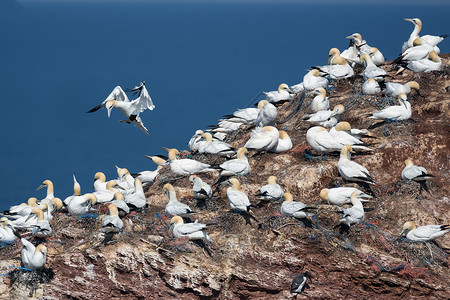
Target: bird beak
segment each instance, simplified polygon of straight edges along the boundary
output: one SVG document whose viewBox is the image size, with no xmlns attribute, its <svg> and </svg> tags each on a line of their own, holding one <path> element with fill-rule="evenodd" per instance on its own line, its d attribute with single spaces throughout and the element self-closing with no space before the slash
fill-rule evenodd
<svg viewBox="0 0 450 300">
<path fill-rule="evenodd" d="M 399 235 L 400 238 L 404 233 L 406 231 L 403 229 Z"/>
<path fill-rule="evenodd" d="M 125 189 L 118 185 L 114 187 L 121 190 L 125 190 Z"/>
<path fill-rule="evenodd" d="M 286 90 L 290 93 L 295 93 L 288 87 Z"/>
<path fill-rule="evenodd" d="M 415 22 L 411 19 L 407 18 L 406 18 L 403 20 L 413 23 Z"/>
<path fill-rule="evenodd" d="M 111 114 L 112 107 L 109 107 L 107 110 L 108 114 L 108 118 L 110 118 L 110 114 Z"/>
<path fill-rule="evenodd" d="M 364 202 L 372 202 L 370 200 L 366 199 L 359 198 L 358 197 L 359 201 Z"/>
<path fill-rule="evenodd" d="M 47 186 L 44 184 L 40 185 L 36 190 L 37 191 Z"/>
<path fill-rule="evenodd" d="M 354 37 L 352 36 L 348 36 L 344 39 L 352 39 Z"/>
<path fill-rule="evenodd" d="M 36 214 L 30 214 L 27 218 L 25 222 L 26 222 L 30 219 L 36 216 L 34 215 Z"/>
<path fill-rule="evenodd" d="M 330 64 L 331 58 L 332 60 L 332 55 L 329 55 L 328 59 L 327 64 Z"/>
</svg>

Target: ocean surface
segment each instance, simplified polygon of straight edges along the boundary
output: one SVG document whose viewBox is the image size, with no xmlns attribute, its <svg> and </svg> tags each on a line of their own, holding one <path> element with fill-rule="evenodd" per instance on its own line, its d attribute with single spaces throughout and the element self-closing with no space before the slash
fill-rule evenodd
<svg viewBox="0 0 450 300">
<path fill-rule="evenodd" d="M 25 201 L 30 197 L 45 198 L 45 190 L 35 190 L 47 178 L 55 184 L 55 195 L 63 199 L 73 193 L 72 173 L 76 175 L 84 193 L 91 191 L 94 173 L 102 170 L 109 180 L 117 176 L 114 164 L 134 172 L 157 168 L 145 155 L 166 154 L 162 147 L 187 149 L 186 143 L 196 130 L 216 123 L 221 116 L 251 105 L 262 91 L 276 90 L 280 83 L 295 84 L 301 82 L 308 67 L 326 64 L 329 48 L 336 47 L 342 50 L 348 46 L 347 36 L 358 31 L 370 45 L 378 47 L 389 60 L 397 57 L 414 26 L 402 19 L 418 17 L 423 21 L 422 34 L 450 34 L 449 1 L 437 1 L 403 4 L 399 1 L 385 2 L 381 5 L 356 3 L 339 4 L 323 1 L 319 4 L 268 1 L 261 3 L 235 1 L 227 4 L 219 1 L 206 2 L 136 2 L 116 1 L 112 3 L 76 1 L 60 2 L 2 0 L 0 4 L 0 95 L 1 103 L 0 134 L 0 210 Z M 151 135 L 147 136 L 133 126 L 118 122 L 124 116 L 114 109 L 109 120 L 104 108 L 90 115 L 85 112 L 104 100 L 116 85 L 130 88 L 144 81 L 157 108 L 140 114 Z M 440 44 L 442 54 L 449 52 L 449 40 Z"/>
</svg>

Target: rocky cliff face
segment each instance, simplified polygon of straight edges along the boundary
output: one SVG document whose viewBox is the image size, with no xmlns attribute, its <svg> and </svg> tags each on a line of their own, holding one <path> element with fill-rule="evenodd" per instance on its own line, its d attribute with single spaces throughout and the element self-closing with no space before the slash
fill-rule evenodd
<svg viewBox="0 0 450 300">
<path fill-rule="evenodd" d="M 146 190 L 148 208 L 125 221 L 124 232 L 115 236 L 113 244 L 100 245 L 103 237 L 99 220 L 86 218 L 78 222 L 63 214 L 56 216 L 52 223 L 55 238 L 48 241 L 47 270 L 38 274 L 16 271 L 0 278 L 1 297 L 5 299 L 24 299 L 29 296 L 46 299 L 293 299 L 289 291 L 292 279 L 300 272 L 308 270 L 312 273 L 311 288 L 297 298 L 338 299 L 402 298 L 407 299 L 450 299 L 448 255 L 434 244 L 414 244 L 398 238 L 403 222 L 412 220 L 421 225 L 450 223 L 450 200 L 447 193 L 449 178 L 449 140 L 448 128 L 450 95 L 446 88 L 450 86 L 449 67 L 443 71 L 424 74 L 414 74 L 408 71 L 394 77 L 401 82 L 415 80 L 420 84 L 422 97 L 413 91 L 410 96 L 413 112 L 412 120 L 378 125 L 362 116 L 388 104 L 386 98 L 360 95 L 362 78 L 358 77 L 334 82 L 334 88 L 328 91 L 331 105 L 344 104 L 347 110 L 343 118 L 357 128 L 369 128 L 376 137 L 374 154 L 354 155 L 354 160 L 366 166 L 377 183 L 372 189 L 376 200 L 368 203 L 365 223 L 351 227 L 349 234 L 341 234 L 334 227 L 339 221 L 336 207 L 323 203 L 318 196 L 321 189 L 339 185 L 358 186 L 344 183 L 337 170 L 337 156 L 330 155 L 322 159 L 309 158 L 305 136 L 308 126 L 300 117 L 308 109 L 311 95 L 302 100 L 299 112 L 277 127 L 288 132 L 294 143 L 294 149 L 282 154 L 258 154 L 250 157 L 251 172 L 242 188 L 255 203 L 254 196 L 270 175 L 275 175 L 284 189 L 294 194 L 294 199 L 318 208 L 310 229 L 297 220 L 279 216 L 280 203 L 269 203 L 252 211 L 257 221 L 247 224 L 241 215 L 230 212 L 224 188 L 214 195 L 197 216 L 200 222 L 212 224 L 207 232 L 214 241 L 211 246 L 214 254 L 211 258 L 197 245 L 184 239 L 174 239 L 168 235 L 169 219 L 162 218 L 167 200 L 162 191 L 163 183 L 170 182 L 174 185 L 179 199 L 193 207 L 198 204 L 192 198 L 191 185 L 186 178 L 176 178 L 166 166 L 159 179 Z M 430 193 L 421 190 L 419 184 L 400 180 L 403 162 L 408 157 L 437 177 L 427 183 Z M 6 273 L 9 265 L 20 265 L 19 245 L 11 245 L 0 250 L 0 272 Z M 237 147 L 243 145 L 249 136 L 250 129 L 245 129 L 232 136 L 228 142 Z M 299 102 L 294 101 L 279 108 L 279 121 L 283 122 Z M 450 234 L 438 240 L 443 248 L 450 248 Z M 221 162 L 217 157 L 200 156 L 203 162 Z M 200 176 L 208 182 L 215 182 L 217 173 Z M 98 207 L 100 211 L 105 212 L 105 207 Z"/>
</svg>

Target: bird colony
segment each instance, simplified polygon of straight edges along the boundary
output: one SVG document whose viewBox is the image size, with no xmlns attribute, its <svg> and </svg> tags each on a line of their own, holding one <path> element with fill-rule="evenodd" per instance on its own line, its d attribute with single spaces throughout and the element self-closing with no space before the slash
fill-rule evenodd
<svg viewBox="0 0 450 300">
<path fill-rule="evenodd" d="M 300 195 L 286 189 L 283 183 L 283 177 L 273 174 L 260 184 L 260 190 L 248 190 L 247 181 L 254 175 L 251 162 L 264 156 L 274 160 L 278 155 L 292 151 L 300 142 L 291 139 L 289 130 L 283 127 L 279 111 L 280 107 L 292 106 L 298 101 L 310 100 L 310 107 L 294 116 L 309 127 L 301 138 L 309 144 L 303 158 L 318 166 L 325 160 L 333 162 L 344 185 L 321 189 L 316 198 L 333 207 L 339 215 L 332 229 L 344 236 L 352 234 L 352 227 L 365 221 L 365 203 L 376 202 L 378 197 L 371 188 L 378 184 L 368 167 L 358 163 L 358 154 L 371 155 L 381 146 L 375 146 L 377 137 L 367 128 L 354 128 L 345 118 L 345 113 L 352 109 L 327 97 L 327 92 L 334 88 L 334 83 L 345 78 L 363 77 L 364 82 L 359 93 L 367 96 L 382 95 L 392 104 L 359 117 L 374 124 L 398 122 L 410 119 L 412 115 L 409 98 L 413 90 L 419 95 L 420 86 L 416 81 L 402 82 L 387 74 L 385 58 L 378 48 L 370 46 L 358 32 L 346 37 L 351 43 L 343 52 L 333 47 L 329 52 L 327 64 L 313 67 L 304 75 L 302 83 L 290 86 L 282 82 L 276 91 L 264 92 L 264 98 L 254 107 L 240 109 L 220 119 L 218 124 L 196 132 L 187 143 L 190 152 L 166 148 L 167 155 L 146 156 L 158 165 L 155 170 L 132 173 L 125 168 L 116 166 L 117 178 L 107 180 L 102 171 L 92 175 L 94 181 L 93 190 L 82 194 L 80 185 L 73 175 L 73 195 L 56 194 L 52 181 L 47 179 L 38 187 L 47 189 L 46 197 L 40 200 L 32 196 L 27 202 L 17 205 L 4 212 L 0 221 L 0 241 L 14 245 L 19 241 L 23 244 L 22 257 L 23 268 L 37 270 L 45 267 L 48 241 L 53 236 L 52 221 L 57 214 L 68 214 L 77 222 L 88 216 L 99 217 L 104 238 L 98 245 L 108 245 L 125 232 L 124 223 L 132 223 L 132 217 L 143 213 L 151 203 L 152 195 L 144 195 L 146 187 L 153 185 L 166 197 L 166 206 L 160 212 L 167 225 L 166 238 L 184 238 L 197 244 L 201 252 L 210 257 L 215 255 L 214 239 L 209 235 L 220 236 L 213 219 L 204 219 L 203 212 L 211 202 L 226 201 L 229 212 L 245 220 L 247 226 L 262 225 L 255 215 L 263 206 L 279 203 L 279 215 L 313 227 L 318 223 L 317 212 L 321 209 L 310 199 L 302 200 Z M 398 76 L 407 69 L 416 72 L 431 72 L 443 68 L 438 45 L 446 36 L 419 36 L 422 24 L 419 18 L 405 20 L 414 24 L 414 30 L 402 47 L 402 54 L 390 64 Z M 109 117 L 113 108 L 120 110 L 126 118 L 123 122 L 132 123 L 147 135 L 148 133 L 139 114 L 155 107 L 143 81 L 139 86 L 125 91 L 137 94 L 137 98 L 131 102 L 121 86 L 117 86 L 105 100 L 88 112 L 94 112 L 105 106 Z M 411 242 L 429 242 L 450 232 L 449 225 L 420 224 L 405 219 L 403 227 L 397 230 Z M 398 178 L 418 182 L 427 190 L 426 181 L 432 179 L 425 166 L 418 166 L 410 159 L 406 159 L 404 170 L 398 169 Z M 186 179 L 192 184 L 191 197 L 199 202 L 194 206 L 189 206 L 177 196 L 177 183 Z M 314 276 L 314 270 L 305 270 L 292 281 L 291 293 L 301 293 L 308 287 L 307 280 Z M 214 158 L 209 164 L 204 158 Z M 224 211 L 215 211 L 217 216 Z"/>
</svg>

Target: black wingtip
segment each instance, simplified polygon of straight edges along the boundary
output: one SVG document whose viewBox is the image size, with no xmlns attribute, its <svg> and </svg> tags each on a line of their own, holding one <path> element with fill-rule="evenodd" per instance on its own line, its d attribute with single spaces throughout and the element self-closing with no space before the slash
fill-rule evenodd
<svg viewBox="0 0 450 300">
<path fill-rule="evenodd" d="M 103 105 L 103 104 L 104 103 L 100 104 L 91 109 L 92 110 L 87 111 L 87 113 L 91 113 L 99 110 Z"/>
<path fill-rule="evenodd" d="M 444 35 L 440 35 L 440 37 L 445 39 L 446 38 L 448 37 L 448 34 L 442 34 Z"/>
</svg>

